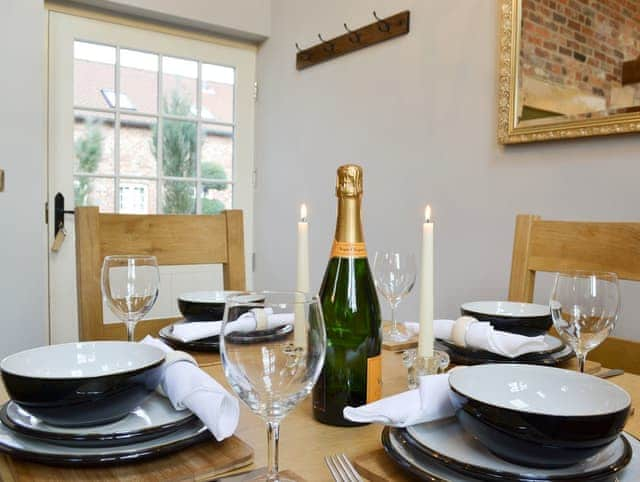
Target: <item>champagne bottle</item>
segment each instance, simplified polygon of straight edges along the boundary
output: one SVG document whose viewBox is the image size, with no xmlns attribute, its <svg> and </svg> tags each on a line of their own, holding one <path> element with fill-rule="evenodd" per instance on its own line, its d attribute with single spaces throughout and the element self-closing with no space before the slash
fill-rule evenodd
<svg viewBox="0 0 640 482">
<path fill-rule="evenodd" d="M 332 425 L 347 426 L 362 425 L 346 420 L 343 416 L 343 407 L 348 406 L 358 406 L 378 400 L 381 396 L 381 320 L 379 303 L 367 257 L 363 234 L 360 214 L 362 194 L 362 167 L 354 165 L 347 165 L 337 168 L 336 192 L 338 203 L 336 231 L 331 255 L 320 290 L 320 297 L 327 333 L 327 349 L 323 370 L 313 392 L 313 414 L 318 421 Z"/>
</svg>

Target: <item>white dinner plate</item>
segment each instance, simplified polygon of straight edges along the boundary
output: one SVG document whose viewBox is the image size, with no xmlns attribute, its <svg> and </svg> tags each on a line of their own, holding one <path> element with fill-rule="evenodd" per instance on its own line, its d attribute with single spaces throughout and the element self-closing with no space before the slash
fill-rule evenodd
<svg viewBox="0 0 640 482">
<path fill-rule="evenodd" d="M 189 410 L 176 411 L 168 399 L 158 394 L 154 393 L 140 406 L 123 419 L 109 424 L 91 427 L 77 427 L 71 428 L 49 425 L 29 413 L 14 402 L 10 401 L 5 404 L 0 411 L 0 421 L 6 426 L 14 431 L 54 443 L 61 443 L 66 445 L 95 446 L 122 445 L 126 443 L 132 443 L 156 437 L 185 425 L 196 419 L 195 415 Z"/>
</svg>

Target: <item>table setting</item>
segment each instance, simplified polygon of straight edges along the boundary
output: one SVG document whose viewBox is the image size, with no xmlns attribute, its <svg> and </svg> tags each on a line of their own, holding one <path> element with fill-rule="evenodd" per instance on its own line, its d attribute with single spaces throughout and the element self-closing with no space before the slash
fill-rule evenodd
<svg viewBox="0 0 640 482">
<path fill-rule="evenodd" d="M 126 325 L 128 341 L 91 341 L 39 347 L 10 355 L 1 361 L 0 452 L 0 477 L 4 480 L 212 480 L 248 471 L 239 480 L 367 480 L 631 481 L 640 479 L 640 426 L 632 405 L 640 394 L 640 377 L 617 370 L 600 370 L 600 365 L 586 360 L 588 353 L 608 338 L 617 320 L 621 300 L 615 273 L 587 272 L 557 272 L 548 304 L 492 300 L 462 301 L 457 318 L 434 317 L 434 222 L 431 206 L 425 208 L 420 266 L 412 253 L 390 250 L 376 251 L 371 270 L 361 228 L 362 169 L 349 164 L 337 170 L 338 215 L 332 253 L 318 294 L 310 293 L 308 206 L 301 206 L 298 224 L 296 290 L 286 291 L 194 291 L 180 294 L 175 301 L 182 318 L 172 319 L 155 335 L 135 342 L 135 325 L 152 310 L 160 288 L 158 261 L 151 255 L 108 255 L 103 262 L 101 283 L 104 302 Z M 415 321 L 398 322 L 395 310 L 420 279 L 420 303 Z M 218 360 L 200 368 L 195 358 L 202 353 L 220 354 Z M 378 293 L 388 301 L 391 322 L 383 325 Z"/>
</svg>

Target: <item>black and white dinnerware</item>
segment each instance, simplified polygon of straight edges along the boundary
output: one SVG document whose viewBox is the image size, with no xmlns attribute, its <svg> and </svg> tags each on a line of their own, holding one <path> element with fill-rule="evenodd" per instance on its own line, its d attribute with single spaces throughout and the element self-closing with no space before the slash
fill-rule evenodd
<svg viewBox="0 0 640 482">
<path fill-rule="evenodd" d="M 460 308 L 462 316 L 471 316 L 480 321 L 490 322 L 495 329 L 527 336 L 538 336 L 546 333 L 553 323 L 549 306 L 536 304 L 504 301 L 477 301 L 462 304 Z"/>
<path fill-rule="evenodd" d="M 28 412 L 51 425 L 70 427 L 89 426 L 110 423 L 123 418 L 147 399 L 158 385 L 161 375 L 161 368 L 165 355 L 163 351 L 150 345 L 115 341 L 97 341 L 46 346 L 20 352 L 7 357 L 0 362 L 0 369 L 5 386 L 12 400 Z"/>
<path fill-rule="evenodd" d="M 195 415 L 188 410 L 176 411 L 167 398 L 153 393 L 143 404 L 132 411 L 124 418 L 114 423 L 89 427 L 79 427 L 73 428 L 52 426 L 34 416 L 12 401 L 5 403 L 0 410 L 0 421 L 8 428 L 14 431 L 40 440 L 69 446 L 100 447 L 137 443 L 164 435 L 196 420 Z"/>
<path fill-rule="evenodd" d="M 173 333 L 173 327 L 178 324 L 184 323 L 186 321 L 179 321 L 175 323 L 164 327 L 159 332 L 159 337 L 173 348 L 177 350 L 187 351 L 210 352 L 218 353 L 220 345 L 218 335 L 197 340 L 186 342 L 176 337 Z"/>
<path fill-rule="evenodd" d="M 25 435 L 12 430 L 0 422 L 0 452 L 6 453 L 12 456 L 34 462 L 52 465 L 108 465 L 142 461 L 162 456 L 183 449 L 212 437 L 210 432 L 197 418 L 163 435 L 146 440 L 132 443 L 126 443 L 107 447 L 101 446 L 97 447 L 78 444 L 72 445 L 55 443 Z"/>
<path fill-rule="evenodd" d="M 507 357 L 480 349 L 472 347 L 462 347 L 447 340 L 436 339 L 437 349 L 445 351 L 449 354 L 452 363 L 459 365 L 471 365 L 491 363 L 529 364 L 553 366 L 570 359 L 574 356 L 571 348 L 565 345 L 559 338 L 546 334 L 544 340 L 546 348 L 539 351 L 529 353 L 513 358 Z"/>
<path fill-rule="evenodd" d="M 193 321 L 219 321 L 223 318 L 226 301 L 230 297 L 239 298 L 247 302 L 256 302 L 263 301 L 265 298 L 260 298 L 253 295 L 246 294 L 246 298 L 242 291 L 197 291 L 181 294 L 178 298 L 178 307 L 186 322 Z"/>
<path fill-rule="evenodd" d="M 640 457 L 632 457 L 633 452 L 640 452 L 640 441 L 626 433 L 591 457 L 571 466 L 560 468 L 535 468 L 519 465 L 506 461 L 495 455 L 463 429 L 454 417 L 443 420 L 412 426 L 405 429 L 386 427 L 382 434 L 382 443 L 388 455 L 403 468 L 425 480 L 443 480 L 464 482 L 482 480 L 508 482 L 556 481 L 571 482 L 587 482 L 616 480 L 620 482 L 630 482 L 640 480 Z"/>
<path fill-rule="evenodd" d="M 592 456 L 617 439 L 622 431 L 630 410 L 631 398 L 625 390 L 605 380 L 573 371 L 530 365 L 513 365 L 489 364 L 462 368 L 452 372 L 449 377 L 449 384 L 458 407 L 456 417 L 466 431 L 502 458 L 526 466 L 551 468 L 572 465 Z"/>
</svg>

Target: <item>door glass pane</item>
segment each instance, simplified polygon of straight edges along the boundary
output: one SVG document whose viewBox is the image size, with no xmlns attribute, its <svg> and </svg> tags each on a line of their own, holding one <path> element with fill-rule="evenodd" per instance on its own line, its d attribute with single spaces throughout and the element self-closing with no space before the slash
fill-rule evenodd
<svg viewBox="0 0 640 482">
<path fill-rule="evenodd" d="M 157 122 L 155 118 L 130 115 L 120 115 L 119 147 L 120 167 L 120 175 L 126 175 L 152 177 L 157 177 L 157 141 Z"/>
<path fill-rule="evenodd" d="M 202 102 L 201 115 L 204 119 L 208 119 L 213 121 L 233 123 L 235 70 L 233 68 L 203 63 L 201 67 L 202 82 L 201 99 Z"/>
<path fill-rule="evenodd" d="M 120 49 L 120 78 L 121 108 L 148 113 L 157 113 L 157 89 L 158 55 L 132 50 Z M 126 98 L 129 102 L 126 107 L 122 98 Z"/>
<path fill-rule="evenodd" d="M 155 180 L 124 179 L 120 179 L 119 190 L 119 212 L 129 214 L 156 214 L 156 200 L 157 184 Z"/>
<path fill-rule="evenodd" d="M 197 116 L 196 99 L 197 80 L 198 70 L 197 62 L 171 57 L 162 56 L 163 104 L 163 112 L 167 114 L 183 116 Z"/>
<path fill-rule="evenodd" d="M 110 108 L 104 92 L 115 91 L 115 69 L 116 51 L 115 47 L 79 41 L 74 41 L 74 105 L 78 107 L 103 108 Z"/>
<path fill-rule="evenodd" d="M 196 210 L 196 187 L 195 182 L 181 181 L 165 180 L 163 183 L 163 196 L 162 209 L 165 214 L 195 214 Z"/>
<path fill-rule="evenodd" d="M 178 177 L 195 177 L 196 171 L 197 124 L 194 122 L 165 119 L 163 122 L 162 135 L 162 147 L 163 173 L 165 176 Z"/>
<path fill-rule="evenodd" d="M 201 177 L 206 178 L 224 180 L 232 180 L 233 154 L 233 128 L 226 126 L 220 126 L 212 124 L 204 124 L 202 128 L 202 142 L 200 155 L 201 163 Z"/>
<path fill-rule="evenodd" d="M 232 205 L 232 184 L 227 183 L 202 182 L 201 198 L 202 214 L 217 214 L 225 209 L 231 209 Z"/>
<path fill-rule="evenodd" d="M 87 176 L 74 176 L 74 183 L 75 206 L 98 206 L 101 213 L 111 213 L 115 212 L 114 207 L 114 178 L 98 178 Z"/>
<path fill-rule="evenodd" d="M 114 175 L 114 114 L 75 110 L 74 116 L 74 152 L 75 156 L 74 173 L 99 174 Z"/>
</svg>

